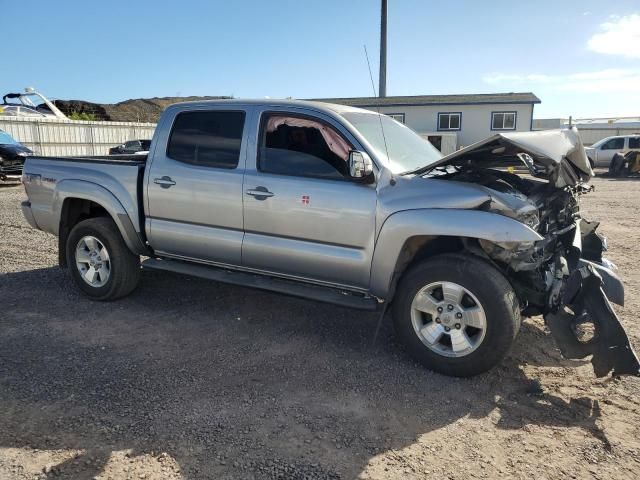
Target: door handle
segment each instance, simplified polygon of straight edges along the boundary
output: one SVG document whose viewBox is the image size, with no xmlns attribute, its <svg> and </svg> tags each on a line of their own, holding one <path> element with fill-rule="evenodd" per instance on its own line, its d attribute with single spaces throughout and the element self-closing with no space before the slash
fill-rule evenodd
<svg viewBox="0 0 640 480">
<path fill-rule="evenodd" d="M 162 176 L 164 177 L 154 179 L 154 183 L 159 185 L 163 188 L 169 188 L 177 183 L 168 176 Z"/>
<path fill-rule="evenodd" d="M 274 193 L 270 192 L 267 188 L 262 186 L 258 186 L 253 189 L 246 190 L 246 194 L 252 196 L 258 200 L 265 200 L 266 198 L 274 196 Z"/>
</svg>

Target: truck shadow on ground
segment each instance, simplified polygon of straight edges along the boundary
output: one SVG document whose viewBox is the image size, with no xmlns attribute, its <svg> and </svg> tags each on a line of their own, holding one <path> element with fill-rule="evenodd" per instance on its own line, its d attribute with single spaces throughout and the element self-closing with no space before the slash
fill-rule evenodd
<svg viewBox="0 0 640 480">
<path fill-rule="evenodd" d="M 276 478 L 354 478 L 366 467 L 371 458 L 390 449 L 398 450 L 415 443 L 421 435 L 448 425 L 464 417 L 483 418 L 498 410 L 497 428 L 514 430 L 529 425 L 578 426 L 610 447 L 607 438 L 595 423 L 601 414 L 598 402 L 588 397 L 564 399 L 538 389 L 535 381 L 524 374 L 522 364 L 540 365 L 562 363 L 550 339 L 537 326 L 525 323 L 512 356 L 486 375 L 466 380 L 449 378 L 432 373 L 412 362 L 395 342 L 390 322 L 385 321 L 375 345 L 371 345 L 378 315 L 170 274 L 144 272 L 142 285 L 132 296 L 113 303 L 96 303 L 78 295 L 65 271 L 52 267 L 0 276 L 0 295 L 6 299 L 0 322 L 0 447 L 46 450 L 81 450 L 80 454 L 54 465 L 45 475 L 52 478 L 90 479 L 110 468 L 114 453 L 127 450 L 133 466 L 114 476 L 133 476 L 136 458 L 147 456 L 154 462 L 168 456 L 176 461 L 184 478 Z"/>
</svg>

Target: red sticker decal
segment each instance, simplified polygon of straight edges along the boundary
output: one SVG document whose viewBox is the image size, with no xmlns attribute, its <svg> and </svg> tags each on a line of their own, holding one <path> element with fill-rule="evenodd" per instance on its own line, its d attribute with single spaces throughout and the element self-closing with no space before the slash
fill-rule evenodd
<svg viewBox="0 0 640 480">
<path fill-rule="evenodd" d="M 306 195 L 303 195 L 302 198 L 302 204 L 307 205 L 309 205 L 310 201 L 310 197 Z"/>
</svg>

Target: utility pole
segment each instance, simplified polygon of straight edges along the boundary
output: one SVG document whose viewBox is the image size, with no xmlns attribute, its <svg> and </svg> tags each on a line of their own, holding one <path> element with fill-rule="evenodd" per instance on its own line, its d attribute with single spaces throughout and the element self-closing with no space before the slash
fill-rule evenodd
<svg viewBox="0 0 640 480">
<path fill-rule="evenodd" d="M 387 0 L 381 0 L 381 19 L 380 42 L 380 53 L 379 76 L 379 97 L 386 97 L 386 81 L 387 59 Z"/>
</svg>

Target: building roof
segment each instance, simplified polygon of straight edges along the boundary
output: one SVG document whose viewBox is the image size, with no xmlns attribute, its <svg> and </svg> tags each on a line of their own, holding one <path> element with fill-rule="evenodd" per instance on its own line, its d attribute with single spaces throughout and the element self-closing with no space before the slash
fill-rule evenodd
<svg viewBox="0 0 640 480">
<path fill-rule="evenodd" d="M 525 92 L 515 93 L 476 94 L 436 95 L 400 96 L 388 96 L 383 98 L 377 97 L 356 97 L 313 99 L 310 100 L 360 107 L 409 106 L 444 105 L 496 104 L 537 104 L 542 102 L 537 96 L 530 92 Z"/>
<path fill-rule="evenodd" d="M 610 117 L 608 118 L 581 118 L 572 119 L 572 123 L 578 125 L 588 125 L 595 124 L 610 125 L 611 128 L 622 127 L 629 125 L 631 126 L 635 126 L 640 123 L 640 117 Z M 569 123 L 569 119 L 564 119 L 564 123 Z"/>
<path fill-rule="evenodd" d="M 533 119 L 533 127 L 537 129 L 560 128 L 567 126 L 571 123 L 581 129 L 633 129 L 640 128 L 640 117 L 607 117 L 603 118 L 571 118 L 573 119 L 563 118 Z"/>
</svg>

